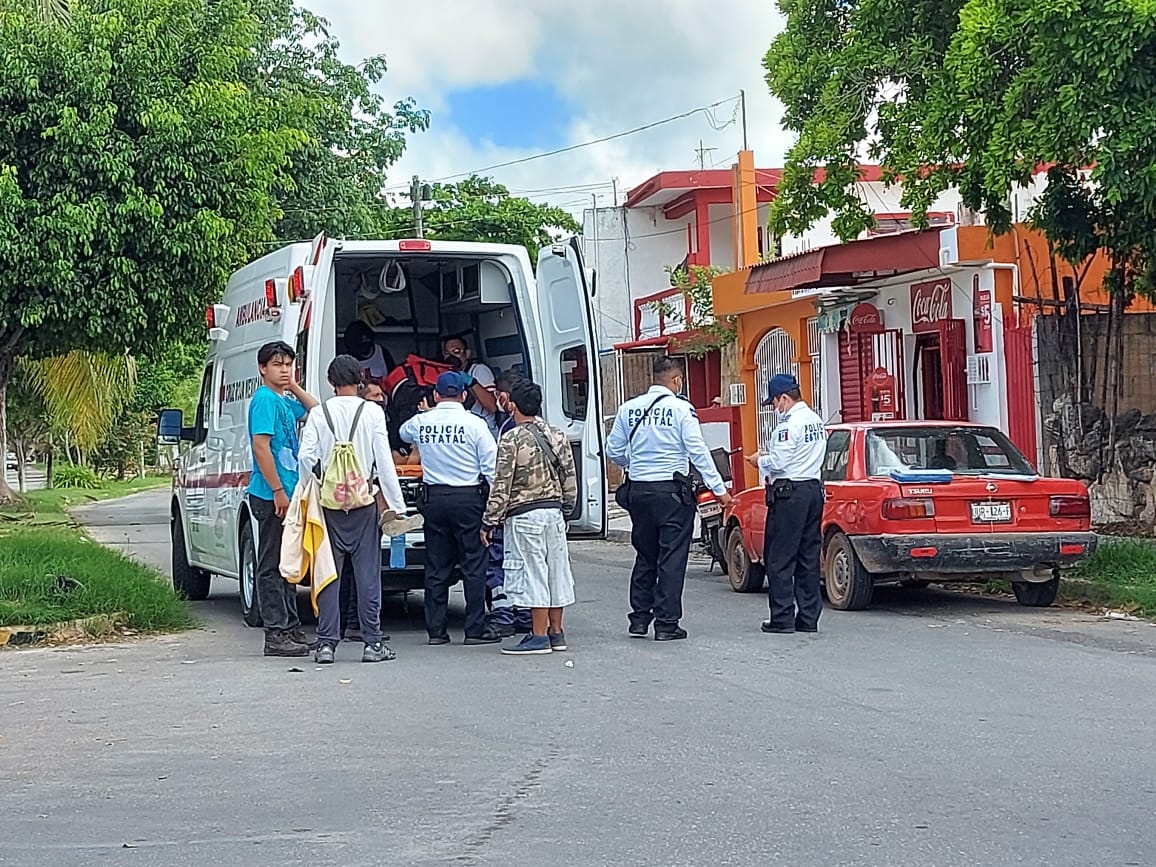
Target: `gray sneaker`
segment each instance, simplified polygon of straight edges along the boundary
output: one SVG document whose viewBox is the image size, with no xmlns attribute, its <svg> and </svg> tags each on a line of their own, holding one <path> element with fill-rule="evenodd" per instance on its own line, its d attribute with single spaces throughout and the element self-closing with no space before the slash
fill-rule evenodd
<svg viewBox="0 0 1156 867">
<path fill-rule="evenodd" d="M 531 634 L 526 636 L 519 642 L 511 646 L 503 646 L 500 653 L 508 655 L 526 655 L 551 654 L 552 648 L 549 639 L 545 636 L 536 636 Z"/>
<path fill-rule="evenodd" d="M 370 663 L 394 660 L 397 654 L 383 642 L 379 642 L 375 644 L 366 644 L 363 652 L 362 659 L 362 663 Z"/>
<path fill-rule="evenodd" d="M 548 638 L 552 651 L 566 651 L 568 648 L 565 637 L 564 631 L 560 631 L 556 633 L 548 633 Z"/>
<path fill-rule="evenodd" d="M 315 652 L 315 662 L 318 664 L 333 664 L 335 661 L 335 648 L 332 644 L 326 643 L 320 643 Z"/>
</svg>

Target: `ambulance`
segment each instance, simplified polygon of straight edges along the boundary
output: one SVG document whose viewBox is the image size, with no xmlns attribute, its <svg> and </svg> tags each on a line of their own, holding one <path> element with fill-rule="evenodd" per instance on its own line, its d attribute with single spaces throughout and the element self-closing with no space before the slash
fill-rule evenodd
<svg viewBox="0 0 1156 867">
<path fill-rule="evenodd" d="M 371 326 L 377 346 L 399 363 L 410 353 L 440 361 L 443 336 L 464 334 L 476 358 L 498 373 L 513 369 L 540 383 L 544 394 L 543 417 L 569 436 L 578 475 L 579 498 L 568 522 L 572 537 L 604 539 L 606 527 L 606 486 L 598 356 L 593 309 L 594 275 L 586 270 L 578 238 L 556 243 L 539 251 L 535 270 L 525 248 L 512 245 L 425 240 L 337 240 L 321 235 L 312 241 L 286 245 L 232 274 L 221 301 L 206 310 L 208 349 L 195 418 L 184 419 L 180 410 L 163 410 L 158 422 L 158 441 L 177 452 L 171 500 L 172 576 L 175 589 L 190 600 L 206 599 L 213 575 L 239 581 L 242 616 L 251 627 L 262 623 L 254 582 L 258 528 L 250 513 L 246 492 L 253 464 L 246 422 L 249 402 L 260 383 L 255 355 L 262 344 L 280 339 L 297 349 L 297 379 L 305 390 L 322 400 L 334 395 L 325 378 L 329 362 L 343 350 L 344 329 L 357 320 Z M 423 586 L 424 542 L 420 530 L 399 540 L 383 540 L 383 587 L 386 592 L 407 592 Z M 420 467 L 397 467 L 411 513 Z"/>
</svg>

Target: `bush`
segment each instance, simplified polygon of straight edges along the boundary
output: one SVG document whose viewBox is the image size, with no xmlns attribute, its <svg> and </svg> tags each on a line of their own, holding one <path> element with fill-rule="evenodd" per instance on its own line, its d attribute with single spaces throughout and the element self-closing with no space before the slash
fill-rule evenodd
<svg viewBox="0 0 1156 867">
<path fill-rule="evenodd" d="M 86 466 L 59 465 L 54 468 L 53 477 L 53 486 L 57 488 L 66 488 L 90 490 L 99 488 L 101 484 L 100 480 L 94 470 Z"/>
</svg>

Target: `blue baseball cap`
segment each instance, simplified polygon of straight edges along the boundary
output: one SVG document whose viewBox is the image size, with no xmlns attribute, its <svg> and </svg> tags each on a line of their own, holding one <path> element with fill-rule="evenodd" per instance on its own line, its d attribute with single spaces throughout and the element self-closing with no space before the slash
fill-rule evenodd
<svg viewBox="0 0 1156 867">
<path fill-rule="evenodd" d="M 768 394 L 767 398 L 763 403 L 764 406 L 769 405 L 778 397 L 788 392 L 799 389 L 799 384 L 795 376 L 783 373 L 779 373 L 774 375 L 768 382 Z"/>
<path fill-rule="evenodd" d="M 465 383 L 460 373 L 453 371 L 447 371 L 438 376 L 435 386 L 435 390 L 437 394 L 443 397 L 459 397 L 465 392 Z"/>
</svg>

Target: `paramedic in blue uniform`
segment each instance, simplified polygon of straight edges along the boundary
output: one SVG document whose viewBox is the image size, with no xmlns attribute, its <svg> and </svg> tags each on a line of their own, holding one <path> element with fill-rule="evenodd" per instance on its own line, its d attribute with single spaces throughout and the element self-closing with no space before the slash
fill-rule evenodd
<svg viewBox="0 0 1156 867">
<path fill-rule="evenodd" d="M 708 486 L 726 506 L 732 499 L 705 443 L 695 409 L 681 396 L 685 377 L 680 362 L 666 356 L 658 358 L 653 365 L 653 384 L 649 391 L 628 401 L 619 408 L 607 444 L 607 456 L 626 472 L 627 504 L 632 524 L 631 542 L 637 554 L 630 581 L 629 635 L 644 638 L 653 621 L 656 641 L 684 640 L 688 633 L 680 627 L 683 588 L 697 505 L 692 490 L 688 499 L 683 485 L 676 481 L 676 474 L 686 477 L 692 462 Z"/>
<path fill-rule="evenodd" d="M 403 424 L 400 430 L 401 440 L 418 446 L 420 451 L 424 494 L 423 514 L 426 558 L 424 598 L 426 622 L 430 645 L 448 644 L 447 609 L 450 585 L 455 581 L 454 568 L 461 567 L 466 604 L 465 645 L 498 644 L 502 638 L 485 625 L 487 553 L 481 539 L 482 517 L 496 467 L 497 443 L 487 422 L 464 407 L 468 384 L 459 372 L 444 372 L 435 381 L 435 407 L 421 411 Z"/>
<path fill-rule="evenodd" d="M 820 578 L 821 524 L 824 501 L 821 475 L 826 449 L 826 431 L 823 419 L 802 400 L 798 381 L 793 375 L 779 373 L 769 379 L 766 405 L 772 406 L 780 415 L 767 453 L 757 452 L 747 459 L 758 468 L 766 490 L 767 511 L 764 538 L 764 561 L 768 574 L 770 619 L 760 626 L 764 633 L 817 632 L 821 609 Z"/>
</svg>

